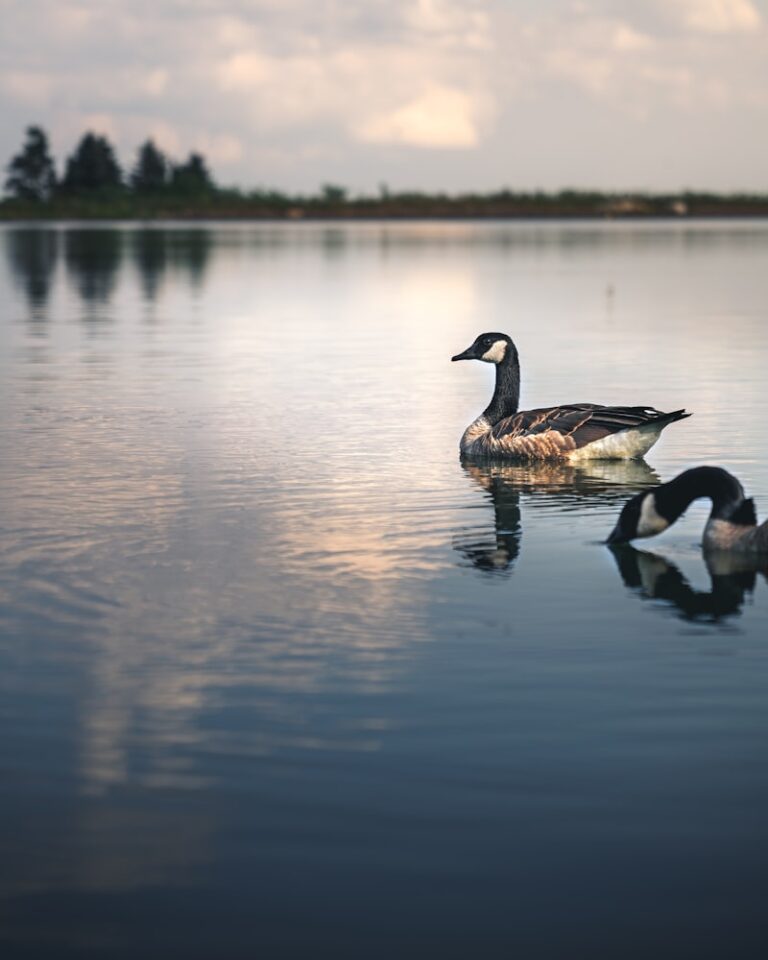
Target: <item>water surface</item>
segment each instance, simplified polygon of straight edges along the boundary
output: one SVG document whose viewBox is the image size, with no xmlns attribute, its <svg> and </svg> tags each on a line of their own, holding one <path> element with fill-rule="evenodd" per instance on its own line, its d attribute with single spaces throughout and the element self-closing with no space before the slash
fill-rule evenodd
<svg viewBox="0 0 768 960">
<path fill-rule="evenodd" d="M 768 511 L 768 438 L 763 423 L 768 345 L 768 223 L 450 224 L 4 226 L 0 232 L 0 939 L 4 957 L 182 957 L 320 956 L 764 957 L 768 850 L 768 586 L 764 571 L 707 566 L 699 548 L 704 504 L 660 538 L 612 553 L 602 543 L 626 497 L 693 464 L 716 463 L 736 471 L 764 517 Z M 690 409 L 696 416 L 670 427 L 644 463 L 524 467 L 461 464 L 457 439 L 491 394 L 489 367 L 448 362 L 484 329 L 510 332 L 522 354 L 523 406 L 586 401 Z"/>
</svg>

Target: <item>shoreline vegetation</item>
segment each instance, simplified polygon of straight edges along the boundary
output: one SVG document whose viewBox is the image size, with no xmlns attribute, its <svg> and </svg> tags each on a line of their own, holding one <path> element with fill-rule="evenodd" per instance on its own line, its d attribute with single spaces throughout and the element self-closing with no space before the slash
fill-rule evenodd
<svg viewBox="0 0 768 960">
<path fill-rule="evenodd" d="M 109 192 L 94 196 L 56 197 L 40 202 L 8 197 L 0 202 L 0 221 L 54 220 L 239 220 L 306 220 L 447 219 L 682 218 L 739 218 L 768 216 L 768 195 L 691 193 L 669 194 L 631 193 L 606 193 L 594 191 L 564 190 L 556 193 L 500 191 L 484 194 L 437 194 L 406 192 L 385 195 L 330 198 L 323 193 L 316 195 L 296 195 L 270 190 L 245 191 L 217 188 L 207 194 L 194 197 L 154 196 L 136 196 L 127 191 Z"/>
<path fill-rule="evenodd" d="M 191 152 L 185 161 L 177 162 L 165 155 L 150 139 L 139 147 L 133 167 L 124 173 L 113 147 L 105 137 L 87 131 L 65 163 L 63 175 L 58 176 L 45 131 L 37 126 L 29 126 L 21 149 L 6 165 L 5 198 L 0 201 L 0 221 L 116 220 L 135 221 L 167 220 L 346 220 L 614 218 L 739 218 L 768 216 L 768 194 L 724 194 L 688 191 L 676 193 L 623 192 L 565 189 L 557 192 L 500 190 L 491 192 L 454 194 L 391 190 L 383 183 L 376 194 L 354 196 L 343 186 L 325 183 L 316 194 L 295 194 L 264 188 L 249 190 L 221 187 L 215 182 L 204 156 Z"/>
</svg>

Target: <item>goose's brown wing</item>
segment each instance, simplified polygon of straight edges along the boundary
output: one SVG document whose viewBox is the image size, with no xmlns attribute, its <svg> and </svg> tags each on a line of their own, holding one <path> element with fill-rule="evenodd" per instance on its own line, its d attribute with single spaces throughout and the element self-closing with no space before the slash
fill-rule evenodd
<svg viewBox="0 0 768 960">
<path fill-rule="evenodd" d="M 491 430 L 491 435 L 498 445 L 510 452 L 534 457 L 564 455 L 617 432 L 653 424 L 663 425 L 690 415 L 681 410 L 665 413 L 649 407 L 624 407 L 604 406 L 584 403 L 522 411 L 497 423 Z"/>
</svg>

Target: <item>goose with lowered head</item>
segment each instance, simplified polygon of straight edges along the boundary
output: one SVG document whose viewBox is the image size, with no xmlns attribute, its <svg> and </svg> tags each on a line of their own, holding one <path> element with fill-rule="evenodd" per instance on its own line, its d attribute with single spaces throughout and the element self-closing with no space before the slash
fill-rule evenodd
<svg viewBox="0 0 768 960">
<path fill-rule="evenodd" d="M 684 471 L 672 480 L 636 495 L 625 504 L 614 529 L 606 541 L 610 544 L 626 542 L 636 538 L 648 537 L 661 533 L 675 522 L 695 499 L 708 498 L 712 503 L 712 509 L 704 529 L 703 544 L 705 550 L 734 552 L 741 554 L 768 554 L 768 520 L 758 525 L 753 499 L 745 497 L 743 487 L 736 477 L 720 467 L 702 466 Z"/>
<path fill-rule="evenodd" d="M 608 406 L 589 403 L 578 403 L 518 412 L 520 373 L 518 352 L 510 337 L 502 333 L 483 333 L 465 351 L 452 357 L 453 361 L 473 359 L 496 365 L 496 380 L 494 393 L 488 408 L 465 429 L 460 445 L 461 453 L 472 458 L 507 458 L 519 460 L 564 460 L 575 462 L 592 459 L 640 459 L 651 448 L 666 425 L 691 415 L 680 409 L 667 414 L 647 406 Z"/>
</svg>

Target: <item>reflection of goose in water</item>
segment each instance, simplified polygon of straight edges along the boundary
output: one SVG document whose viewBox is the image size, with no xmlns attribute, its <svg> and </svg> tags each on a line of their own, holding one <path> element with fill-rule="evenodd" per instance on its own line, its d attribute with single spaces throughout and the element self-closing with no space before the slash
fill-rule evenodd
<svg viewBox="0 0 768 960">
<path fill-rule="evenodd" d="M 625 585 L 637 592 L 642 599 L 663 601 L 670 607 L 676 608 L 680 617 L 687 620 L 716 622 L 726 618 L 740 615 L 746 596 L 754 592 L 758 572 L 768 579 L 768 560 L 722 553 L 704 555 L 711 582 L 710 591 L 698 591 L 692 587 L 677 566 L 659 555 L 646 551 L 640 551 L 629 545 L 618 545 L 610 547 Z"/>
<path fill-rule="evenodd" d="M 628 494 L 660 482 L 657 474 L 643 460 L 593 462 L 583 466 L 576 466 L 561 462 L 545 462 L 521 464 L 493 461 L 481 464 L 463 461 L 462 465 L 468 477 L 484 490 L 494 509 L 494 525 L 492 531 L 486 524 L 463 527 L 454 537 L 453 546 L 472 566 L 485 573 L 496 574 L 510 573 L 519 553 L 522 533 L 520 503 L 521 493 L 534 500 L 539 497 L 552 503 L 561 511 L 571 511 L 623 500 Z"/>
</svg>

